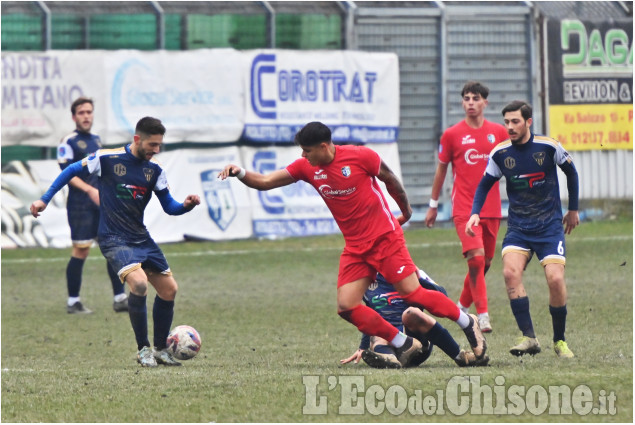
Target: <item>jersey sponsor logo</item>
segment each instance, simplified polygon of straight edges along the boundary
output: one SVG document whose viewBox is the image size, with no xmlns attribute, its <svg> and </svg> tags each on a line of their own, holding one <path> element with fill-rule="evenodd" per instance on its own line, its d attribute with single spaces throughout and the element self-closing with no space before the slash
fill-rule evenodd
<svg viewBox="0 0 635 425">
<path fill-rule="evenodd" d="M 472 136 L 468 134 L 463 137 L 461 143 L 463 145 L 476 143 L 476 141 Z"/>
<path fill-rule="evenodd" d="M 546 158 L 546 153 L 544 152 L 537 152 L 532 155 L 535 160 L 538 164 L 538 165 L 542 166 L 544 162 L 545 156 Z"/>
<path fill-rule="evenodd" d="M 490 144 L 494 144 L 496 142 L 496 138 L 494 134 L 488 134 L 487 137 L 487 139 Z"/>
<path fill-rule="evenodd" d="M 328 179 L 327 178 L 327 174 L 321 174 L 325 171 L 322 169 L 319 170 L 315 172 L 314 180 Z"/>
<path fill-rule="evenodd" d="M 216 177 L 221 170 L 207 170 L 200 173 L 201 183 L 204 194 L 204 198 L 207 204 L 209 216 L 220 229 L 224 231 L 228 228 L 237 215 L 237 206 L 230 184 L 230 179 L 222 180 L 218 180 Z"/>
<path fill-rule="evenodd" d="M 126 175 L 127 171 L 125 165 L 121 164 L 115 164 L 113 168 L 113 170 L 116 175 L 121 177 L 122 176 Z"/>
<path fill-rule="evenodd" d="M 510 180 L 514 189 L 519 190 L 523 189 L 532 188 L 543 185 L 545 182 L 545 172 L 537 172 L 539 173 L 534 173 L 512 176 Z"/>
<path fill-rule="evenodd" d="M 503 162 L 506 168 L 508 169 L 512 169 L 515 167 L 516 163 L 515 159 L 511 157 L 507 157 Z"/>
<path fill-rule="evenodd" d="M 341 170 L 343 176 L 345 177 L 349 177 L 351 175 L 351 171 L 350 166 L 343 166 Z"/>
<path fill-rule="evenodd" d="M 147 192 L 147 188 L 123 183 L 117 184 L 117 193 L 116 197 L 120 199 L 129 199 L 142 200 Z"/>
<path fill-rule="evenodd" d="M 471 149 L 467 150 L 464 157 L 466 163 L 473 165 L 477 164 L 477 162 L 483 160 L 487 161 L 489 157 L 489 155 L 488 154 L 480 153 L 475 149 Z"/>
<path fill-rule="evenodd" d="M 371 302 L 376 310 L 377 309 L 398 303 L 402 303 L 403 299 L 398 292 L 391 292 L 387 293 L 383 293 L 379 295 L 372 296 Z"/>
<path fill-rule="evenodd" d="M 150 182 L 154 174 L 154 170 L 150 168 L 143 168 L 143 172 L 146 179 L 146 181 Z"/>
<path fill-rule="evenodd" d="M 356 187 L 352 187 L 345 189 L 333 189 L 328 185 L 322 185 L 317 189 L 324 198 L 333 199 L 337 197 L 343 196 L 347 196 L 351 194 L 356 191 Z"/>
</svg>

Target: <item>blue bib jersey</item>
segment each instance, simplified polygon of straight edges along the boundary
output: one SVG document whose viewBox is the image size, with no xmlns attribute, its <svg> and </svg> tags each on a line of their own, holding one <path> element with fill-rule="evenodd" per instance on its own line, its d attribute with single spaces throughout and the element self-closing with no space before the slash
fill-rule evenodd
<svg viewBox="0 0 635 425">
<path fill-rule="evenodd" d="M 85 192 L 70 185 L 67 201 L 67 213 L 68 221 L 71 232 L 71 239 L 76 247 L 89 247 L 97 234 L 99 219 L 99 208 L 89 197 Z M 57 150 L 57 158 L 60 168 L 63 170 L 71 164 L 81 160 L 90 154 L 95 152 L 102 147 L 100 137 L 94 134 L 76 130 L 63 138 Z M 96 188 L 98 187 L 98 176 L 89 175 L 80 178 L 86 183 Z"/>
<path fill-rule="evenodd" d="M 578 211 L 578 175 L 570 156 L 560 143 L 549 137 L 532 134 L 528 142 L 516 146 L 509 140 L 501 143 L 492 150 L 484 176 L 475 194 L 472 214 L 478 214 L 489 190 L 495 182 L 504 176 L 507 182 L 506 188 L 509 201 L 508 220 L 508 229 L 503 242 L 503 254 L 512 251 L 523 253 L 529 257 L 535 252 L 541 264 L 554 263 L 565 264 L 565 241 L 562 221 L 563 217 L 557 172 L 559 166 L 567 177 L 567 186 L 569 194 L 569 210 Z"/>
</svg>

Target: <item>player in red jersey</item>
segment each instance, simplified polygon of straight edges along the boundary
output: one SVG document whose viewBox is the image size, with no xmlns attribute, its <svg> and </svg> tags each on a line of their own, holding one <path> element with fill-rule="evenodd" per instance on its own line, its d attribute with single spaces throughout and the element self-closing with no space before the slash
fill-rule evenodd
<svg viewBox="0 0 635 425">
<path fill-rule="evenodd" d="M 439 151 L 439 160 L 434 179 L 429 207 L 425 220 L 427 226 L 432 227 L 436 221 L 439 195 L 447 173 L 448 165 L 452 164 L 453 177 L 452 200 L 453 206 L 452 215 L 456 230 L 462 245 L 462 252 L 468 263 L 468 271 L 458 305 L 465 313 L 474 302 L 480 327 L 483 332 L 492 332 L 488 310 L 485 274 L 489 268 L 494 255 L 501 214 L 500 192 L 498 186 L 490 191 L 481 214 L 481 226 L 475 229 L 477 235 L 473 238 L 468 237 L 464 230 L 471 213 L 471 206 L 477 186 L 484 173 L 490 153 L 494 146 L 508 138 L 508 134 L 502 125 L 487 121 L 484 117 L 489 89 L 481 83 L 469 80 L 464 86 L 461 93 L 465 119 L 445 131 L 442 136 Z"/>
<path fill-rule="evenodd" d="M 225 166 L 218 176 L 223 179 L 234 175 L 249 187 L 261 190 L 269 190 L 302 180 L 312 185 L 321 195 L 343 234 L 346 243 L 340 259 L 337 290 L 338 314 L 367 335 L 378 336 L 390 342 L 395 347 L 398 360 L 405 365 L 413 355 L 421 353 L 421 342 L 407 336 L 385 320 L 375 311 L 362 303 L 364 294 L 379 272 L 393 285 L 407 304 L 424 308 L 433 315 L 452 319 L 463 329 L 477 359 L 485 359 L 486 342 L 479 328 L 476 316 L 464 313 L 442 292 L 424 289 L 419 283 L 417 269 L 408 252 L 401 226 L 410 219 L 412 211 L 402 184 L 377 153 L 363 146 L 337 146 L 332 143 L 330 128 L 319 122 L 310 122 L 295 135 L 295 141 L 302 149 L 302 157 L 283 169 L 264 174 L 253 172 L 232 164 Z M 395 219 L 378 184 L 377 178 L 385 183 L 389 194 L 397 202 L 402 214 Z"/>
</svg>

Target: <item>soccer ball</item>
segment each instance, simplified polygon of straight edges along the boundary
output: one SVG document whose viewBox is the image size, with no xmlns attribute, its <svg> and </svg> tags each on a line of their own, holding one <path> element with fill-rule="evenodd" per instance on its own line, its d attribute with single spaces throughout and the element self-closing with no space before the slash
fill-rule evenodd
<svg viewBox="0 0 635 425">
<path fill-rule="evenodd" d="M 193 327 L 185 325 L 181 325 L 174 328 L 169 334 L 167 340 L 167 350 L 176 358 L 180 360 L 188 360 L 196 356 L 200 349 L 201 345 L 201 339 L 199 333 Z"/>
</svg>

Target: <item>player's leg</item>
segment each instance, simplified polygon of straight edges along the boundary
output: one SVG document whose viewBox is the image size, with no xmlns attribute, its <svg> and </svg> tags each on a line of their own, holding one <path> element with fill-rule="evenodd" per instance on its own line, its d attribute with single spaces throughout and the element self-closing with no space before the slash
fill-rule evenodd
<svg viewBox="0 0 635 425">
<path fill-rule="evenodd" d="M 80 299 L 80 292 L 82 281 L 83 268 L 87 257 L 88 257 L 92 240 L 87 241 L 73 241 L 72 253 L 66 268 L 66 275 L 68 296 L 67 303 L 67 313 L 72 314 L 91 314 L 91 310 L 83 306 Z"/>
<path fill-rule="evenodd" d="M 401 364 L 398 359 L 394 347 L 392 347 L 388 341 L 378 336 L 371 336 L 369 349 L 364 350 L 362 353 L 362 358 L 366 364 L 373 368 L 385 369 L 389 368 L 390 369 L 401 368 Z"/>
<path fill-rule="evenodd" d="M 125 291 L 125 287 L 119 278 L 117 271 L 114 270 L 111 265 L 107 261 L 107 270 L 111 283 L 113 291 L 113 310 L 116 312 L 128 312 L 128 298 Z"/>
<path fill-rule="evenodd" d="M 546 235 L 544 243 L 536 245 L 536 254 L 541 260 L 541 265 L 543 266 L 549 290 L 549 309 L 552 320 L 554 349 L 559 358 L 570 358 L 575 357 L 565 341 L 565 335 L 567 311 L 567 291 L 565 279 L 565 254 L 564 233 L 555 237 Z M 558 230 L 562 229 L 561 225 Z"/>
<path fill-rule="evenodd" d="M 154 355 L 158 363 L 169 366 L 179 366 L 181 363 L 175 360 L 170 353 L 166 351 L 167 345 L 167 338 L 172 326 L 174 311 L 174 301 L 178 290 L 178 286 L 171 273 L 169 271 L 161 273 L 148 270 L 149 280 L 157 292 L 153 305 L 153 314 L 154 336 L 153 340 L 155 349 Z"/>
<path fill-rule="evenodd" d="M 414 361 L 421 360 L 419 364 L 427 359 L 434 345 L 437 346 L 460 366 L 486 366 L 490 358 L 485 354 L 481 359 L 477 359 L 473 352 L 468 352 L 461 350 L 458 344 L 447 330 L 435 319 L 418 308 L 413 307 L 409 307 L 402 315 L 403 324 L 407 334 L 420 340 L 430 342 L 428 353 L 424 358 L 416 359 Z M 411 362 L 411 366 L 416 365 Z"/>
<path fill-rule="evenodd" d="M 522 281 L 522 274 L 532 254 L 528 246 L 511 231 L 508 232 L 503 243 L 502 257 L 503 265 L 503 275 L 510 304 L 511 309 L 517 323 L 519 329 L 523 335 L 518 341 L 517 344 L 510 349 L 510 353 L 517 356 L 525 354 L 535 354 L 541 351 L 540 346 L 536 338 L 530 313 L 529 300 Z"/>
<path fill-rule="evenodd" d="M 128 311 L 130 320 L 139 352 L 137 359 L 140 364 L 145 367 L 156 367 L 157 365 L 153 355 L 153 350 L 148 337 L 148 331 L 147 308 L 146 302 L 148 286 L 148 277 L 141 267 L 141 263 L 135 263 L 127 266 L 120 274 L 125 281 L 129 288 Z"/>
</svg>

